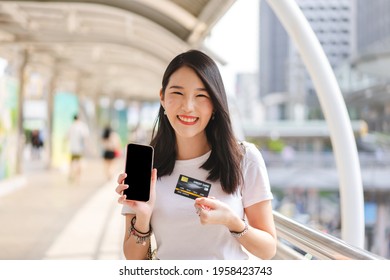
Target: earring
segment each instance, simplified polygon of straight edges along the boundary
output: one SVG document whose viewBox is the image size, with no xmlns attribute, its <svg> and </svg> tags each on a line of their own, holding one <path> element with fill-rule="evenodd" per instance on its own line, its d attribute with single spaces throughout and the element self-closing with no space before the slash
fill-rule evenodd
<svg viewBox="0 0 390 280">
<path fill-rule="evenodd" d="M 212 120 L 216 119 L 215 118 L 215 112 L 213 112 L 211 119 Z"/>
<path fill-rule="evenodd" d="M 167 115 L 166 111 L 164 109 L 164 115 Z"/>
</svg>

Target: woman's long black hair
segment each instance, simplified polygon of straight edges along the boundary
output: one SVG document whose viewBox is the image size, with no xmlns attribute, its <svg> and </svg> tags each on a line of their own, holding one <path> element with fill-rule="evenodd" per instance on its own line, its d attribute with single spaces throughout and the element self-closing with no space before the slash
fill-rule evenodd
<svg viewBox="0 0 390 280">
<path fill-rule="evenodd" d="M 197 74 L 204 84 L 211 98 L 214 109 L 214 118 L 210 120 L 206 128 L 206 134 L 208 141 L 211 146 L 211 153 L 209 159 L 200 167 L 209 171 L 208 180 L 214 181 L 220 180 L 223 189 L 226 193 L 230 194 L 235 192 L 242 181 L 242 175 L 240 167 L 243 154 L 242 149 L 234 135 L 230 119 L 227 98 L 223 82 L 218 67 L 214 61 L 205 54 L 197 50 L 191 50 L 180 54 L 173 59 L 168 66 L 163 76 L 162 83 L 162 94 L 164 95 L 171 76 L 175 71 L 184 66 L 192 68 Z M 154 166 L 158 171 L 158 177 L 169 175 L 173 172 L 177 154 L 175 133 L 167 118 L 164 114 L 164 110 L 161 105 L 154 126 L 151 143 L 155 151 L 155 159 Z"/>
</svg>

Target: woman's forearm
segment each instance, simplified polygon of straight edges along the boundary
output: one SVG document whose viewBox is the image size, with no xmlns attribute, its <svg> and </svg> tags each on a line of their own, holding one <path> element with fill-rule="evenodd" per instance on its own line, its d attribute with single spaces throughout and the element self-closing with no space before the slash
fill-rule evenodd
<svg viewBox="0 0 390 280">
<path fill-rule="evenodd" d="M 150 226 L 150 219 L 142 218 L 137 218 L 133 215 L 126 215 L 126 229 L 123 246 L 123 251 L 126 259 L 133 260 L 142 260 L 147 258 L 148 251 L 150 244 L 151 229 Z"/>
<path fill-rule="evenodd" d="M 247 233 L 243 236 L 239 237 L 238 240 L 245 249 L 252 254 L 262 259 L 270 259 L 275 256 L 276 250 L 276 239 L 272 235 L 265 231 L 260 230 L 249 226 Z"/>
<path fill-rule="evenodd" d="M 123 245 L 123 249 L 125 257 L 128 260 L 143 260 L 147 259 L 148 250 L 150 245 L 150 239 L 146 241 L 145 245 L 139 244 L 136 243 L 136 239 L 131 236 L 125 240 Z"/>
</svg>

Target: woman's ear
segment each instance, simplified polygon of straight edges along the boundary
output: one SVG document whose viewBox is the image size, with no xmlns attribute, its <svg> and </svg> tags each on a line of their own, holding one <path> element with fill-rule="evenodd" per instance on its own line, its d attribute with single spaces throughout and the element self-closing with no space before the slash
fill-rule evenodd
<svg viewBox="0 0 390 280">
<path fill-rule="evenodd" d="M 160 100 L 163 100 L 164 99 L 164 95 L 162 87 L 160 90 Z"/>
<path fill-rule="evenodd" d="M 160 103 L 163 108 L 164 106 L 164 102 L 165 104 L 164 99 L 164 94 L 162 89 L 160 89 Z"/>
</svg>

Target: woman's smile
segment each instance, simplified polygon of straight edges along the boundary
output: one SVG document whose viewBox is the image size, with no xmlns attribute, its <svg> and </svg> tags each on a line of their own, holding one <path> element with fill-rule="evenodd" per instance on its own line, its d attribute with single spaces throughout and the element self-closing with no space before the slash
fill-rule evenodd
<svg viewBox="0 0 390 280">
<path fill-rule="evenodd" d="M 183 115 L 178 115 L 177 117 L 180 122 L 185 125 L 191 125 L 195 124 L 198 120 L 200 118 L 196 117 L 189 116 Z"/>
</svg>

